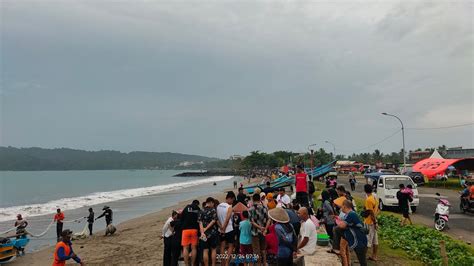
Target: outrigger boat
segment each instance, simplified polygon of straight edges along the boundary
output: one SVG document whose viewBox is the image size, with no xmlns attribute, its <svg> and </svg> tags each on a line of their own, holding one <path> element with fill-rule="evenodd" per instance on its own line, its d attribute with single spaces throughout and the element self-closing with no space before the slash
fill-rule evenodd
<svg viewBox="0 0 474 266">
<path fill-rule="evenodd" d="M 17 236 L 7 237 L 0 237 L 0 264 L 2 264 L 10 262 L 16 259 L 16 257 L 21 255 L 21 253 L 29 242 L 30 240 L 26 235 L 22 235 L 17 238 Z"/>
</svg>

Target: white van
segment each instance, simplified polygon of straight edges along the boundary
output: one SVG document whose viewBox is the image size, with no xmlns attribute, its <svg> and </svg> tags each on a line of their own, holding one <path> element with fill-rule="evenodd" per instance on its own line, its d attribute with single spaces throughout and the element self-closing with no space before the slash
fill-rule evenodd
<svg viewBox="0 0 474 266">
<path fill-rule="evenodd" d="M 404 184 L 406 188 L 406 185 L 411 185 L 413 189 L 414 196 L 413 200 L 410 205 L 413 212 L 415 212 L 419 204 L 419 200 L 417 186 L 412 180 L 409 176 L 401 175 L 383 175 L 378 178 L 377 184 L 377 197 L 379 201 L 379 206 L 380 210 L 388 209 L 386 207 L 398 207 L 398 200 L 396 195 L 399 190 L 399 184 Z"/>
</svg>

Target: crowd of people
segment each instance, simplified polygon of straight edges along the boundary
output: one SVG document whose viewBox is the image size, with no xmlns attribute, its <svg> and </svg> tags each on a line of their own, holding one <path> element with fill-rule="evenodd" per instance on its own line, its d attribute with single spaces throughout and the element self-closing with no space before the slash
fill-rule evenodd
<svg viewBox="0 0 474 266">
<path fill-rule="evenodd" d="M 238 188 L 238 194 L 232 191 L 227 192 L 224 203 L 211 197 L 207 198 L 202 204 L 196 199 L 179 211 L 174 211 L 164 225 L 162 235 L 164 246 L 163 265 L 178 265 L 181 254 L 186 265 L 229 265 L 233 263 L 248 265 L 293 265 L 293 259 L 299 255 L 312 255 L 316 249 L 316 223 L 311 218 L 310 198 L 313 192 L 308 184 L 308 177 L 300 166 L 294 175 L 295 181 L 296 199 L 291 200 L 284 187 L 274 189 L 268 179 L 265 183 L 265 187 L 261 189 L 257 187 L 252 195 L 247 195 L 243 187 Z"/>
<path fill-rule="evenodd" d="M 316 248 L 316 227 L 310 217 L 307 207 L 301 207 L 296 199 L 291 203 L 284 203 L 287 195 L 284 190 L 279 190 L 279 199 L 272 199 L 279 204 L 272 204 L 265 193 L 257 190 L 250 199 L 246 196 L 244 202 L 241 197 L 244 191 L 240 190 L 238 196 L 232 191 L 227 192 L 225 202 L 220 202 L 210 196 L 200 205 L 199 201 L 195 200 L 180 211 L 173 211 L 163 227 L 164 252 L 163 259 L 163 265 L 177 265 L 182 253 L 183 258 L 186 265 L 214 265 L 218 262 L 222 265 L 229 265 L 233 263 L 241 263 L 247 265 L 292 265 L 293 259 L 297 254 L 312 254 Z"/>
</svg>

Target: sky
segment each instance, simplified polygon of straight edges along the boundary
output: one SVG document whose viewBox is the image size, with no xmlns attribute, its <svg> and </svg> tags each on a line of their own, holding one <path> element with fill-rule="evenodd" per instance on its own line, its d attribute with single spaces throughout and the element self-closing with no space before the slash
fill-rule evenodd
<svg viewBox="0 0 474 266">
<path fill-rule="evenodd" d="M 90 150 L 163 151 L 197 154 L 222 158 L 235 154 L 245 155 L 254 150 L 269 152 L 284 150 L 304 152 L 310 144 L 332 151 L 333 147 L 325 141 L 333 143 L 338 154 L 370 152 L 377 148 L 383 152 L 400 151 L 402 144 L 400 125 L 396 118 L 380 115 L 385 112 L 399 116 L 404 123 L 407 150 L 442 145 L 474 148 L 474 125 L 444 129 L 418 130 L 411 129 L 450 126 L 474 122 L 474 44 L 473 1 L 134 1 L 25 1 L 3 0 L 0 4 L 0 146 L 57 148 L 64 147 Z"/>
</svg>

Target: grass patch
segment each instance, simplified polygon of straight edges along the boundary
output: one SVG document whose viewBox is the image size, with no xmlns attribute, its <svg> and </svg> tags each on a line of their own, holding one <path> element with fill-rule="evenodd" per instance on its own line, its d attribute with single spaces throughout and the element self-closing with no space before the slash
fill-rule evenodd
<svg viewBox="0 0 474 266">
<path fill-rule="evenodd" d="M 445 181 L 439 180 L 433 180 L 425 183 L 424 186 L 428 187 L 439 188 L 445 188 L 450 189 L 461 190 L 462 188 L 460 184 L 460 180 L 457 178 L 449 178 L 449 179 Z"/>
</svg>

